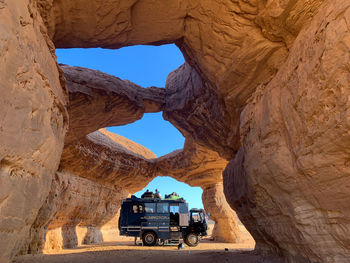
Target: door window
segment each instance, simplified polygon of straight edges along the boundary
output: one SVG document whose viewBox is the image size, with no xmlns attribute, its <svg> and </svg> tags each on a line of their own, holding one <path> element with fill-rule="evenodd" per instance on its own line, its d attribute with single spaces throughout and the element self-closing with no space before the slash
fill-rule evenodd
<svg viewBox="0 0 350 263">
<path fill-rule="evenodd" d="M 180 207 L 179 205 L 180 209 L 180 213 L 184 214 L 182 213 L 188 213 L 188 208 L 187 204 L 183 203 L 180 203 Z"/>
<path fill-rule="evenodd" d="M 179 206 L 177 205 L 170 205 L 170 213 L 177 214 L 175 213 L 179 213 Z"/>
</svg>

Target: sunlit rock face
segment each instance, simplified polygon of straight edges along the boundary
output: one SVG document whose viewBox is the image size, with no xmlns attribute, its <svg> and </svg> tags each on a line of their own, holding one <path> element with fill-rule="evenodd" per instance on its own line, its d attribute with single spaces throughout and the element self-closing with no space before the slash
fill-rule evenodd
<svg viewBox="0 0 350 263">
<path fill-rule="evenodd" d="M 240 231 L 238 227 L 238 221 L 236 213 L 232 210 L 227 202 L 223 192 L 223 186 L 221 182 L 216 184 L 208 187 L 203 190 L 202 199 L 206 211 L 210 216 L 211 220 L 215 221 L 214 229 L 213 229 L 211 238 L 216 241 L 223 242 L 230 242 L 235 243 L 240 241 Z"/>
<path fill-rule="evenodd" d="M 226 169 L 224 179 L 226 196 L 255 237 L 259 248 L 264 249 L 274 249 L 288 253 L 292 262 L 346 262 L 350 259 L 349 243 L 349 226 L 350 208 L 349 204 L 350 170 L 349 164 L 350 148 L 350 118 L 349 59 L 350 35 L 349 31 L 350 5 L 349 1 L 327 1 L 310 23 L 302 30 L 291 48 L 289 58 L 270 83 L 256 92 L 241 115 L 241 132 L 242 147 L 235 160 Z"/>
<path fill-rule="evenodd" d="M 235 243 L 240 241 L 241 232 L 238 227 L 238 220 L 236 214 L 227 203 L 223 192 L 222 181 L 222 173 L 228 161 L 220 157 L 218 153 L 198 145 L 190 139 L 186 139 L 183 150 L 178 150 L 163 156 L 156 160 L 156 174 L 160 176 L 170 176 L 179 181 L 186 183 L 191 186 L 201 187 L 203 191 L 202 199 L 204 207 L 207 213 L 210 213 L 210 217 L 215 223 L 212 235 L 212 239 L 218 241 Z"/>
<path fill-rule="evenodd" d="M 67 137 L 66 153 L 78 152 L 79 148 L 70 137 L 85 141 L 86 135 L 109 123 L 101 116 L 106 114 L 116 122 L 109 106 L 93 98 L 112 96 L 116 102 L 131 106 L 138 118 L 145 112 L 137 99 L 129 105 L 130 98 L 121 99 L 106 85 L 90 89 L 88 95 L 79 91 L 74 94 L 77 103 L 93 105 L 98 122 L 85 126 L 74 117 L 68 120 L 64 85 L 52 53 L 55 47 L 93 47 L 116 48 L 130 45 L 176 43 L 185 56 L 187 64 L 169 75 L 163 108 L 165 115 L 185 136 L 204 148 L 209 149 L 230 162 L 224 176 L 224 189 L 226 198 L 253 235 L 260 251 L 277 253 L 292 262 L 347 262 L 349 257 L 349 200 L 348 195 L 349 155 L 349 40 L 348 31 L 350 3 L 346 0 L 258 0 L 254 1 L 144 0 L 123 1 L 71 0 L 30 0 L 20 1 L 1 0 L 0 7 L 1 35 L 0 39 L 1 75 L 1 115 L 0 183 L 0 260 L 6 262 L 24 248 L 29 238 L 30 229 L 49 192 L 52 179 L 58 167 L 68 121 L 80 131 Z M 86 240 L 98 239 L 98 230 L 91 228 Z M 130 85 L 113 79 L 114 84 L 125 88 Z M 69 76 L 82 69 L 73 69 L 67 76 L 67 83 L 72 82 Z M 91 73 L 93 82 L 102 75 Z M 64 230 L 72 234 L 72 226 Z M 75 88 L 84 83 L 80 79 Z M 109 185 L 108 178 L 101 178 Z M 85 115 L 86 119 L 94 117 Z"/>
<path fill-rule="evenodd" d="M 0 262 L 7 262 L 22 249 L 28 238 L 29 230 L 36 217 L 38 211 L 43 204 L 49 191 L 52 177 L 57 169 L 63 145 L 64 136 L 66 132 L 68 116 L 65 108 L 67 100 L 64 82 L 61 82 L 61 77 L 53 53 L 53 45 L 46 33 L 45 27 L 33 1 L 26 0 L 22 1 L 0 1 L 0 122 Z"/>
<path fill-rule="evenodd" d="M 31 229 L 31 238 L 28 251 L 33 254 L 47 250 L 59 250 L 65 248 L 72 248 L 82 244 L 99 243 L 103 241 L 105 233 L 103 226 L 108 224 L 110 228 L 117 229 L 118 221 L 116 217 L 123 199 L 127 198 L 129 194 L 141 190 L 154 178 L 154 154 L 144 147 L 125 138 L 102 129 L 90 134 L 64 149 L 59 170 L 53 179 L 50 192 L 45 204 L 41 208 L 36 220 Z"/>
<path fill-rule="evenodd" d="M 172 152 L 156 159 L 156 173 L 160 176 L 170 176 L 179 181 L 187 184 L 191 186 L 198 186 L 204 188 L 215 184 L 222 181 L 222 172 L 228 161 L 219 156 L 218 153 L 200 146 L 190 139 L 186 139 L 185 144 L 183 149 Z"/>
<path fill-rule="evenodd" d="M 28 253 L 39 253 L 43 251 L 58 250 L 65 248 L 73 248 L 81 244 L 99 243 L 103 241 L 103 234 L 100 229 L 105 224 L 114 218 L 120 208 L 121 200 L 127 197 L 129 193 L 121 187 L 109 187 L 103 184 L 65 172 L 57 172 L 51 184 L 51 190 L 45 203 L 40 210 L 36 220 L 31 229 L 31 238 Z M 117 229 L 117 220 L 115 224 Z"/>
<path fill-rule="evenodd" d="M 111 187 L 118 186 L 126 187 L 131 192 L 136 192 L 144 188 L 154 178 L 155 162 L 155 154 L 146 148 L 121 136 L 111 133 L 104 129 L 92 133 L 70 145 L 64 148 L 59 169 L 59 171 L 69 172 L 78 176 L 102 183 Z"/>
</svg>

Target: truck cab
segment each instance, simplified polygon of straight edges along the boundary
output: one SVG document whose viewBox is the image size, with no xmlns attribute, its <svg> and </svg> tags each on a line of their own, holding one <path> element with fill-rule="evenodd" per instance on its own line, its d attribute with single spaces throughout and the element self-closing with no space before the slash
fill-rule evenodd
<svg viewBox="0 0 350 263">
<path fill-rule="evenodd" d="M 194 209 L 188 210 L 188 204 L 181 198 L 168 198 L 163 200 L 159 197 L 151 195 L 143 195 L 144 198 L 138 198 L 134 196 L 123 201 L 122 203 L 119 221 L 119 227 L 120 235 L 129 236 L 140 237 L 145 246 L 153 246 L 157 244 L 179 243 L 182 238 L 186 244 L 190 246 L 196 246 L 199 242 L 201 236 L 207 235 L 207 228 L 206 215 L 204 209 Z"/>
</svg>

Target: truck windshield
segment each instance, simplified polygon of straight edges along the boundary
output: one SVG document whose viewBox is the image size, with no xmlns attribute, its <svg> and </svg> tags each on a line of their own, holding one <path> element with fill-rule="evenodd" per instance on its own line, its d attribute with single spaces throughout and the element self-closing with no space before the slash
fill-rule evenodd
<svg viewBox="0 0 350 263">
<path fill-rule="evenodd" d="M 202 213 L 196 212 L 192 212 L 192 218 L 193 222 L 201 222 L 203 221 L 203 217 Z"/>
</svg>

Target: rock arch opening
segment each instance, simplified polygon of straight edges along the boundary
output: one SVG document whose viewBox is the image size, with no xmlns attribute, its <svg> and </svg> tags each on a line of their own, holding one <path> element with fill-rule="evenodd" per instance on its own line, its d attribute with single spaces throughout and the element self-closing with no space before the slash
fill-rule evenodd
<svg viewBox="0 0 350 263">
<path fill-rule="evenodd" d="M 163 197 L 167 194 L 174 192 L 187 201 L 190 209 L 195 208 L 203 208 L 206 210 L 209 217 L 209 227 L 208 236 L 204 239 L 221 242 L 230 243 L 238 243 L 243 247 L 252 249 L 254 246 L 254 240 L 239 220 L 234 212 L 227 203 L 223 193 L 222 182 L 218 182 L 214 185 L 201 187 L 201 185 L 190 186 L 194 184 L 193 182 L 185 183 L 171 177 L 172 173 L 169 171 L 170 176 L 162 175 L 155 178 L 143 189 L 133 194 L 140 198 L 145 191 L 149 190 L 153 192 L 157 189 Z"/>
<path fill-rule="evenodd" d="M 111 1 L 81 0 L 25 0 L 21 1 L 1 0 L 0 4 L 1 22 L 0 54 L 5 62 L 0 64 L 1 101 L 0 136 L 1 140 L 0 159 L 0 260 L 7 263 L 19 253 L 26 253 L 28 246 L 35 251 L 35 245 L 40 239 L 40 229 L 49 228 L 48 218 L 61 216 L 58 210 L 69 208 L 75 197 L 68 194 L 82 190 L 78 186 L 90 186 L 84 179 L 94 182 L 88 191 L 98 196 L 109 196 L 108 191 L 115 191 L 115 172 L 120 173 L 130 191 L 137 190 L 124 174 L 133 174 L 130 163 L 143 172 L 144 178 L 152 178 L 145 172 L 160 167 L 146 159 L 153 154 L 146 151 L 133 154 L 121 144 L 115 145 L 107 131 L 98 129 L 112 125 L 122 125 L 131 119 L 139 119 L 143 113 L 158 111 L 164 106 L 164 116 L 176 126 L 187 139 L 183 150 L 156 161 L 165 167 L 188 171 L 194 182 L 204 183 L 199 167 L 191 166 L 198 156 L 213 156 L 227 167 L 224 174 L 224 188 L 227 199 L 256 239 L 258 251 L 275 254 L 290 262 L 347 262 L 350 256 L 349 235 L 349 109 L 349 31 L 345 21 L 349 21 L 349 1 L 343 0 L 240 1 L 160 0 Z M 85 48 L 100 47 L 112 49 L 141 44 L 157 45 L 176 43 L 186 57 L 186 63 L 168 77 L 167 93 L 159 89 L 133 89 L 129 94 L 126 90 L 131 84 L 92 70 L 57 65 L 54 48 Z M 92 206 L 99 210 L 102 198 L 97 198 L 91 204 L 77 198 L 80 208 L 72 209 L 57 221 L 73 225 L 78 223 L 74 219 L 82 207 Z M 217 178 L 217 164 L 208 157 L 204 161 L 214 165 L 207 178 Z M 79 224 L 96 224 L 95 219 L 81 217 Z M 121 92 L 117 92 L 105 82 L 120 87 Z M 217 180 L 204 181 L 208 188 Z M 96 177 L 96 170 L 101 170 L 105 176 Z M 69 201 L 57 202 L 57 195 Z M 180 171 L 173 176 L 183 178 Z M 178 160 L 179 168 L 171 165 Z M 67 86 L 72 88 L 68 95 Z"/>
<path fill-rule="evenodd" d="M 110 127 L 106 128 L 109 131 L 125 137 L 144 146 L 150 150 L 158 157 L 165 155 L 176 150 L 182 149 L 184 145 L 185 139 L 181 133 L 169 122 L 164 120 L 161 113 L 146 113 L 141 119 L 133 123 L 121 126 Z"/>
<path fill-rule="evenodd" d="M 69 94 L 69 130 L 66 136 L 59 168 L 52 181 L 49 196 L 41 209 L 31 229 L 31 240 L 29 246 L 29 252 L 33 253 L 42 251 L 76 247 L 80 244 L 90 244 L 107 241 L 117 235 L 118 210 L 122 199 L 146 186 L 156 176 L 168 176 L 192 186 L 201 187 L 204 191 L 202 197 L 215 222 L 213 237 L 218 241 L 237 242 L 240 234 L 237 223 L 237 217 L 227 203 L 223 193 L 222 180 L 222 172 L 227 162 L 217 153 L 197 144 L 188 133 L 188 127 L 176 126 L 186 137 L 185 143 L 181 142 L 181 148 L 170 153 L 163 152 L 158 159 L 153 152 L 141 145 L 112 132 L 119 128 L 101 128 L 113 125 L 122 126 L 136 121 L 143 117 L 145 113 L 152 113 L 162 111 L 164 116 L 173 120 L 177 118 L 169 115 L 167 103 L 176 103 L 180 99 L 170 90 L 177 87 L 178 70 L 171 73 L 166 89 L 153 87 L 143 88 L 129 81 L 91 69 L 70 66 L 61 64 Z M 179 82 L 188 82 L 194 90 L 205 87 L 193 70 L 185 79 L 180 79 Z M 180 71 L 190 69 L 187 65 L 180 67 Z M 214 99 L 209 92 L 205 99 Z M 168 102 L 167 94 L 175 95 Z M 201 116 L 194 116 L 192 120 L 199 120 Z M 138 129 L 138 133 L 144 132 L 144 129 Z M 192 100 L 185 103 L 191 104 Z M 173 139 L 168 135 L 168 140 Z"/>
<path fill-rule="evenodd" d="M 154 46 L 142 45 L 130 46 L 117 49 L 87 48 L 83 49 L 79 48 L 59 49 L 55 51 L 58 63 L 87 68 L 100 71 L 119 78 L 128 80 L 142 87 L 149 87 L 153 86 L 163 88 L 165 87 L 166 78 L 170 72 L 176 69 L 185 62 L 183 55 L 177 46 L 173 44 L 165 44 L 167 45 Z"/>
</svg>

